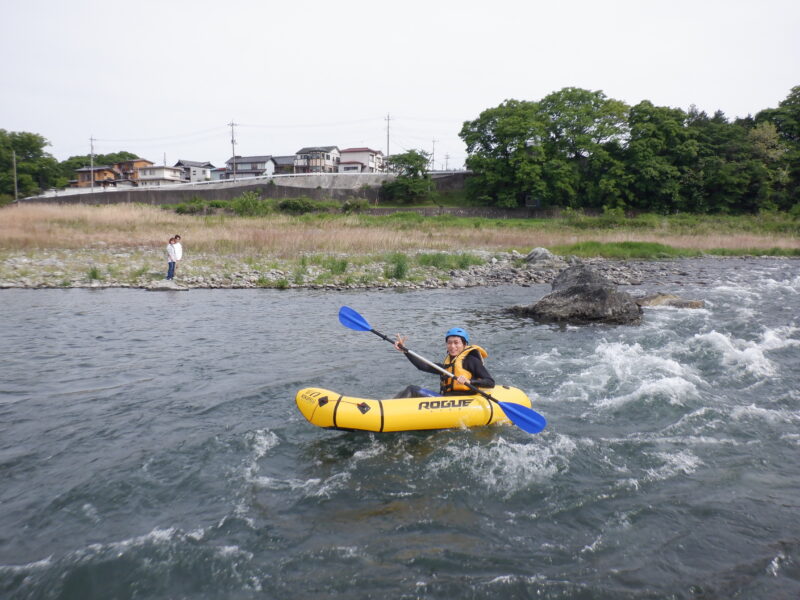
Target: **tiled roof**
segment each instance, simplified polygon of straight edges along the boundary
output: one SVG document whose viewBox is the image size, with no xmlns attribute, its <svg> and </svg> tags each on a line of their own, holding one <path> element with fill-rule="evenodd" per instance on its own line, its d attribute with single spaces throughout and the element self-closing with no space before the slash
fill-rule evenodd
<svg viewBox="0 0 800 600">
<path fill-rule="evenodd" d="M 214 168 L 215 168 L 213 164 L 207 161 L 203 162 L 180 159 L 174 166 L 177 167 L 185 166 L 186 167 Z"/>
<path fill-rule="evenodd" d="M 246 156 L 238 156 L 238 155 L 227 160 L 226 163 L 232 163 L 235 157 L 237 163 L 240 162 L 264 162 L 273 158 L 272 155 Z"/>
<path fill-rule="evenodd" d="M 382 154 L 382 151 L 372 149 L 367 147 L 360 147 L 358 148 L 349 148 L 340 150 L 341 153 L 350 152 L 369 152 L 377 154 Z"/>
<path fill-rule="evenodd" d="M 339 150 L 337 146 L 320 146 L 316 147 L 305 147 L 296 152 L 296 154 L 301 154 L 315 152 L 330 152 L 333 150 Z"/>
</svg>

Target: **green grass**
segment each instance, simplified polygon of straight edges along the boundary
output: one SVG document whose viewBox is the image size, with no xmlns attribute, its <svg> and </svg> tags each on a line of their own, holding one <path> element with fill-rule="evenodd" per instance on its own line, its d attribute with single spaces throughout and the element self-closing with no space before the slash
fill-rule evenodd
<svg viewBox="0 0 800 600">
<path fill-rule="evenodd" d="M 408 273 L 409 265 L 408 257 L 402 253 L 394 253 L 389 256 L 386 264 L 384 268 L 384 275 L 387 279 L 402 280 L 406 278 Z"/>
<path fill-rule="evenodd" d="M 473 265 L 483 265 L 485 261 L 479 257 L 469 253 L 450 254 L 441 252 L 417 254 L 415 258 L 418 265 L 423 266 L 432 267 L 443 270 L 460 269 L 465 269 Z"/>
<path fill-rule="evenodd" d="M 700 256 L 701 252 L 694 250 L 681 249 L 657 243 L 645 242 L 632 242 L 604 243 L 592 241 L 563 246 L 557 246 L 550 248 L 551 251 L 562 256 L 573 255 L 580 257 L 600 257 L 616 259 L 661 259 Z"/>
<path fill-rule="evenodd" d="M 705 252 L 690 249 L 678 248 L 658 243 L 642 242 L 603 243 L 594 241 L 589 241 L 563 246 L 554 246 L 549 249 L 556 254 L 564 256 L 573 255 L 580 257 L 600 257 L 614 259 L 643 259 L 648 260 L 694 257 L 705 254 L 717 256 L 779 256 L 796 257 L 800 256 L 800 249 L 779 248 L 775 247 L 768 249 L 755 248 L 751 249 L 730 249 L 722 248 L 712 249 Z"/>
<path fill-rule="evenodd" d="M 742 249 L 736 249 L 716 248 L 707 251 L 707 254 L 718 256 L 770 256 L 793 257 L 800 257 L 800 249 L 796 248 L 782 248 L 775 247 L 767 249 L 762 248 Z"/>
</svg>

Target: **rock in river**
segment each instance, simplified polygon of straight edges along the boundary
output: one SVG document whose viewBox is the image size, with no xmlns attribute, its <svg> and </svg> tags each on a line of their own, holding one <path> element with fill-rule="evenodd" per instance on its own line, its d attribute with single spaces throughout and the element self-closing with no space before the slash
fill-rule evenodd
<svg viewBox="0 0 800 600">
<path fill-rule="evenodd" d="M 585 265 L 576 265 L 561 271 L 552 284 L 552 292 L 531 306 L 513 307 L 511 312 L 532 317 L 541 321 L 577 324 L 596 323 L 623 324 L 637 324 L 641 321 L 642 309 L 631 295 L 625 292 L 618 291 L 611 281 Z"/>
</svg>

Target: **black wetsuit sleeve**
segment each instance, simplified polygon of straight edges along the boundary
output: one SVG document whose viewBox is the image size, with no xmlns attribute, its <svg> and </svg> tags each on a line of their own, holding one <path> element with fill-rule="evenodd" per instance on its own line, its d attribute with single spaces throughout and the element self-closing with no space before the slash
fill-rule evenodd
<svg viewBox="0 0 800 600">
<path fill-rule="evenodd" d="M 488 388 L 496 386 L 494 380 L 484 365 L 478 354 L 478 350 L 473 350 L 463 361 L 464 368 L 472 374 L 472 378 L 470 382 L 474 387 Z"/>
<path fill-rule="evenodd" d="M 440 373 L 439 371 L 430 366 L 426 363 L 406 352 L 405 355 L 410 362 L 418 369 L 422 371 L 439 375 Z M 438 365 L 442 367 L 444 365 Z"/>
</svg>

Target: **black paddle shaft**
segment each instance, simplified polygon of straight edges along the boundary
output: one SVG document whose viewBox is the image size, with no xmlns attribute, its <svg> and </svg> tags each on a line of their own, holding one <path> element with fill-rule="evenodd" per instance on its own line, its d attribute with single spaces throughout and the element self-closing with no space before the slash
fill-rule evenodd
<svg viewBox="0 0 800 600">
<path fill-rule="evenodd" d="M 404 352 L 411 355 L 432 367 L 444 375 L 455 379 L 456 375 L 440 367 L 436 364 L 415 353 L 406 347 L 401 343 L 399 343 L 399 348 Z M 465 384 L 471 391 L 480 395 L 493 402 L 500 404 L 499 401 L 494 398 L 489 394 L 472 385 L 468 380 Z M 394 345 L 396 341 L 371 327 L 369 331 L 377 335 L 386 341 Z"/>
</svg>

